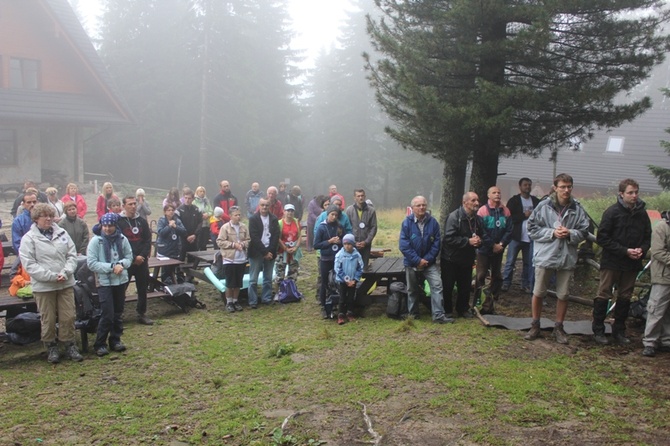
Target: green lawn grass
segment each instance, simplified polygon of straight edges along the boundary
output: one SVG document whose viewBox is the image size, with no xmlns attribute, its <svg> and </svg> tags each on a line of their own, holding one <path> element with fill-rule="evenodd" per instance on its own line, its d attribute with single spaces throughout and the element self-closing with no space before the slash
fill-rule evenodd
<svg viewBox="0 0 670 446">
<path fill-rule="evenodd" d="M 88 353 L 83 363 L 47 364 L 43 348 L 38 344 L 22 347 L 7 345 L 0 348 L 0 379 L 3 407 L 0 419 L 0 444 L 98 445 L 153 444 L 217 444 L 254 445 L 352 444 L 356 441 L 371 441 L 371 436 L 362 430 L 361 403 L 367 406 L 376 431 L 390 440 L 407 419 L 433 426 L 437 444 L 448 444 L 449 433 L 439 423 L 457 424 L 456 438 L 467 438 L 468 444 L 541 444 L 538 435 L 564 430 L 573 431 L 571 445 L 591 441 L 622 444 L 664 444 L 670 425 L 668 421 L 670 379 L 656 367 L 670 364 L 665 357 L 644 361 L 635 350 L 604 349 L 572 339 L 572 346 L 558 346 L 548 339 L 527 344 L 516 332 L 486 328 L 474 319 L 444 326 L 432 324 L 428 318 L 402 322 L 387 318 L 381 305 L 366 309 L 365 316 L 343 326 L 321 320 L 315 300 L 316 256 L 310 253 L 304 258 L 298 286 L 306 296 L 302 303 L 269 306 L 228 315 L 214 287 L 204 282 L 198 286 L 199 296 L 209 308 L 185 315 L 160 300 L 150 301 L 150 313 L 158 322 L 152 327 L 137 325 L 131 317 L 123 337 L 129 351 L 100 358 Z M 397 256 L 397 234 L 404 211 L 379 211 L 380 233 L 374 246 L 391 248 Z M 283 431 L 278 430 L 288 414 L 305 413 L 290 420 Z M 342 417 L 356 420 L 352 425 L 342 421 Z M 126 311 L 133 315 L 134 303 Z"/>
</svg>

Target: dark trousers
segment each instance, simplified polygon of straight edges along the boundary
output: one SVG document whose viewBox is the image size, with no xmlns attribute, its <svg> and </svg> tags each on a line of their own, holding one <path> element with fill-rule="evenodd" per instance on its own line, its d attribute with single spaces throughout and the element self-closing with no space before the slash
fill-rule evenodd
<svg viewBox="0 0 670 446">
<path fill-rule="evenodd" d="M 98 293 L 101 312 L 101 316 L 98 327 L 94 348 L 99 348 L 105 346 L 108 339 L 110 346 L 120 342 L 121 335 L 123 334 L 123 320 L 122 318 L 124 309 L 126 284 L 112 286 L 98 286 Z"/>
<path fill-rule="evenodd" d="M 205 226 L 200 228 L 197 233 L 196 243 L 197 245 L 197 250 L 200 251 L 206 250 L 207 244 L 210 239 L 210 230 L 209 226 Z M 217 243 L 214 243 L 215 248 Z"/>
<path fill-rule="evenodd" d="M 129 282 L 125 285 L 127 290 L 131 278 L 135 276 L 135 283 L 136 285 L 138 298 L 137 303 L 137 314 L 145 314 L 147 309 L 147 295 L 149 276 L 148 260 L 139 265 L 132 263 L 128 270 L 128 274 Z"/>
<path fill-rule="evenodd" d="M 337 285 L 339 285 L 339 299 L 338 310 L 339 314 L 343 315 L 348 313 L 352 313 L 356 294 L 356 284 L 352 287 L 347 286 L 347 283 L 342 282 Z"/>
<path fill-rule="evenodd" d="M 446 315 L 453 314 L 453 308 L 452 297 L 454 285 L 457 285 L 456 311 L 460 314 L 467 312 L 470 307 L 469 300 L 471 288 L 472 276 L 472 265 L 464 265 L 452 262 L 441 260 L 441 276 L 443 284 L 444 302 L 444 310 Z"/>
<path fill-rule="evenodd" d="M 325 306 L 328 296 L 329 272 L 334 269 L 334 259 L 330 260 L 325 260 L 321 259 L 319 267 L 321 279 L 320 294 L 320 302 L 321 306 Z"/>
<path fill-rule="evenodd" d="M 499 295 L 503 280 L 501 268 L 504 250 L 502 253 L 487 255 L 477 254 L 476 261 L 476 294 L 485 284 L 488 270 L 491 270 L 490 292 L 495 300 Z"/>
</svg>

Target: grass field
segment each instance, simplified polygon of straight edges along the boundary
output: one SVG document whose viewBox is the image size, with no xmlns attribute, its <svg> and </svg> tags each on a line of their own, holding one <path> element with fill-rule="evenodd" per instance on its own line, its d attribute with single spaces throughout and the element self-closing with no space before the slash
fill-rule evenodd
<svg viewBox="0 0 670 446">
<path fill-rule="evenodd" d="M 381 305 L 366 308 L 356 322 L 340 326 L 320 319 L 315 299 L 316 255 L 305 255 L 298 284 L 306 299 L 302 303 L 268 306 L 229 315 L 214 288 L 205 282 L 198 285 L 199 297 L 208 307 L 185 314 L 159 300 L 149 301 L 150 316 L 158 321 L 153 327 L 137 325 L 130 316 L 123 339 L 129 351 L 100 358 L 89 353 L 83 363 L 48 364 L 42 345 L 0 346 L 0 380 L 3 405 L 0 427 L 0 445 L 135 445 L 202 445 L 353 445 L 357 444 L 414 445 L 478 444 L 503 445 L 668 444 L 670 400 L 669 354 L 650 359 L 639 356 L 641 345 L 597 347 L 588 337 L 571 337 L 571 345 L 561 346 L 547 339 L 528 343 L 516 332 L 486 328 L 475 320 L 461 320 L 446 326 L 432 324 L 428 318 L 401 322 L 387 318 Z M 379 211 L 380 231 L 374 246 L 392 248 L 390 255 L 397 255 L 397 235 L 404 210 Z M 507 296 L 521 304 L 528 296 Z M 639 328 L 630 330 L 639 342 Z M 134 315 L 133 303 L 125 312 Z"/>
</svg>

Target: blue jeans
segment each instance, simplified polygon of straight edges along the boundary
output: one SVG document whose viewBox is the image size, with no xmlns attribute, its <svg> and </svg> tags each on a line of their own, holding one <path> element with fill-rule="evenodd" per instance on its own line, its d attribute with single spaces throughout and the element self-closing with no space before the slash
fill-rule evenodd
<svg viewBox="0 0 670 446">
<path fill-rule="evenodd" d="M 523 287 L 530 289 L 534 281 L 534 270 L 532 266 L 533 242 L 521 242 L 512 240 L 507 247 L 507 258 L 503 273 L 503 284 L 507 286 L 511 285 L 514 272 L 514 267 L 520 250 L 522 254 L 522 263 L 523 267 L 522 272 L 522 279 L 521 283 Z"/>
<path fill-rule="evenodd" d="M 272 302 L 272 281 L 275 259 L 267 260 L 262 257 L 249 258 L 250 267 L 249 272 L 250 276 L 249 281 L 248 298 L 248 302 L 250 306 L 258 304 L 258 296 L 257 285 L 259 273 L 263 271 L 263 282 L 262 287 L 261 302 L 267 304 Z"/>
<path fill-rule="evenodd" d="M 432 264 L 420 272 L 428 283 L 430 288 L 432 319 L 434 320 L 444 316 L 443 299 L 443 289 L 440 271 L 436 264 Z M 408 293 L 408 313 L 414 315 L 418 315 L 417 296 L 418 298 L 418 286 L 420 286 L 417 279 L 418 272 L 411 267 L 405 267 Z"/>
<path fill-rule="evenodd" d="M 94 345 L 95 349 L 105 346 L 108 340 L 110 346 L 120 342 L 121 335 L 123 334 L 123 322 L 122 317 L 124 309 L 126 284 L 112 286 L 98 286 L 98 292 L 99 302 L 101 310 L 101 316 L 98 326 L 96 339 Z"/>
</svg>

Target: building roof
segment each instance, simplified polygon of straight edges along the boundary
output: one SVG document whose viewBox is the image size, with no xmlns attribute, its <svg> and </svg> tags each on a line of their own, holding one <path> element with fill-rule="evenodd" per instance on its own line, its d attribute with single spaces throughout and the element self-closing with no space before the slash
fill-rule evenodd
<svg viewBox="0 0 670 446">
<path fill-rule="evenodd" d="M 96 87 L 95 94 L 16 89 L 0 89 L 0 121 L 26 121 L 46 123 L 60 123 L 65 122 L 83 125 L 91 125 L 115 123 L 120 124 L 133 122 L 132 114 L 75 13 L 67 0 L 36 0 L 55 25 L 65 39 L 59 40 L 69 45 L 68 51 L 74 52 L 76 58 L 87 71 L 86 75 Z"/>
</svg>

